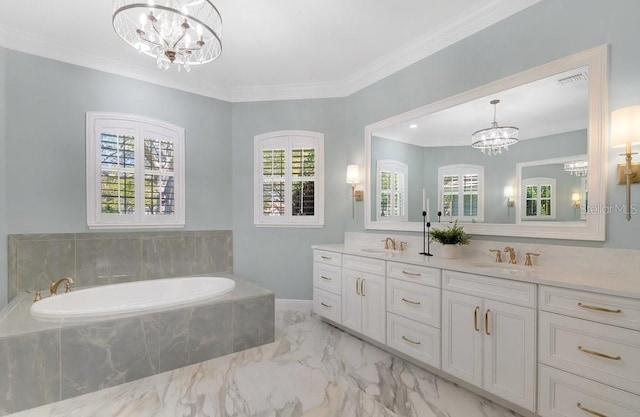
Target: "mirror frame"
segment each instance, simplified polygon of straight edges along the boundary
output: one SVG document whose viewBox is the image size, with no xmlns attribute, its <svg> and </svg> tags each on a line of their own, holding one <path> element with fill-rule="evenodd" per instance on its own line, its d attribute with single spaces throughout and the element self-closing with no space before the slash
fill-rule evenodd
<svg viewBox="0 0 640 417">
<path fill-rule="evenodd" d="M 378 221 L 371 218 L 371 212 L 373 197 L 371 191 L 371 138 L 375 131 L 400 123 L 484 97 L 562 72 L 586 65 L 589 67 L 588 138 L 588 181 L 589 206 L 596 209 L 591 209 L 585 222 L 578 224 L 551 223 L 530 225 L 521 223 L 515 224 L 464 223 L 465 232 L 474 235 L 504 236 L 561 239 L 605 241 L 605 210 L 600 209 L 606 205 L 608 122 L 608 45 L 602 45 L 516 74 L 450 97 L 366 126 L 365 131 L 366 194 L 364 208 L 365 229 L 422 232 L 423 222 L 408 222 Z M 433 228 L 445 227 L 449 223 L 432 223 Z"/>
</svg>

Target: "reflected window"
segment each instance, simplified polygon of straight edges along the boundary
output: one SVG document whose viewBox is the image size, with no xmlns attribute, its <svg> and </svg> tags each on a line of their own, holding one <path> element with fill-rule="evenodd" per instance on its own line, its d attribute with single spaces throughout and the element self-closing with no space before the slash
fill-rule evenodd
<svg viewBox="0 0 640 417">
<path fill-rule="evenodd" d="M 484 183 L 484 166 L 474 165 L 458 164 L 440 167 L 438 170 L 439 182 L 439 210 L 444 218 L 455 219 L 462 221 L 484 221 L 484 203 L 483 199 Z"/>
<path fill-rule="evenodd" d="M 521 216 L 522 220 L 554 220 L 556 217 L 556 178 L 537 177 L 539 178 L 530 178 L 522 180 L 522 211 Z"/>
<path fill-rule="evenodd" d="M 407 199 L 408 180 L 408 165 L 394 160 L 377 160 L 377 207 L 378 219 L 384 221 L 408 221 Z"/>
</svg>

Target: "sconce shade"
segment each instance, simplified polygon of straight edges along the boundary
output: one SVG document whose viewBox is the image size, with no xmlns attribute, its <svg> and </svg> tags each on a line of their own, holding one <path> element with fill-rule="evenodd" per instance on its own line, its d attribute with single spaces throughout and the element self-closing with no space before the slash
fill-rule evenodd
<svg viewBox="0 0 640 417">
<path fill-rule="evenodd" d="M 612 147 L 625 147 L 627 143 L 631 143 L 633 145 L 640 144 L 640 105 L 635 105 L 616 110 L 611 113 L 611 126 L 610 143 Z"/>
<path fill-rule="evenodd" d="M 581 199 L 581 195 L 578 193 L 572 193 L 571 198 L 572 202 L 579 202 Z"/>
<path fill-rule="evenodd" d="M 346 179 L 346 183 L 349 184 L 356 184 L 360 182 L 359 167 L 359 165 L 348 165 L 347 168 Z"/>
<path fill-rule="evenodd" d="M 504 189 L 504 197 L 509 198 L 515 197 L 514 196 L 514 191 L 513 186 L 505 186 Z"/>
</svg>

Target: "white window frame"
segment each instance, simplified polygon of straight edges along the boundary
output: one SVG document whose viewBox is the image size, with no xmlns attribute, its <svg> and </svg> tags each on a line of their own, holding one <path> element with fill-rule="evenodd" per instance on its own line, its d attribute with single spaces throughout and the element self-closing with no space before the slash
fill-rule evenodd
<svg viewBox="0 0 640 417">
<path fill-rule="evenodd" d="M 317 132 L 297 130 L 288 130 L 265 133 L 254 137 L 254 225 L 258 227 L 288 227 L 315 228 L 324 226 L 324 134 Z M 302 146 L 315 148 L 315 175 L 313 179 L 314 183 L 314 216 L 292 216 L 291 211 L 292 178 L 291 171 L 291 149 Z M 284 179 L 285 187 L 284 216 L 268 216 L 263 214 L 262 159 L 262 152 L 266 149 L 285 149 L 285 174 Z"/>
<path fill-rule="evenodd" d="M 521 191 L 520 189 L 521 196 L 520 201 L 521 205 L 520 216 L 521 220 L 526 221 L 532 220 L 537 221 L 552 220 L 556 220 L 556 197 L 557 191 L 555 178 L 545 177 L 536 177 L 534 178 L 529 178 L 521 180 Z M 540 203 L 541 199 L 540 187 L 544 185 L 551 185 L 551 195 L 550 199 L 551 203 L 551 215 L 543 216 L 539 214 L 541 205 Z M 537 215 L 527 215 L 526 210 L 526 203 L 527 199 L 526 192 L 528 186 L 535 186 L 538 188 L 536 202 L 538 208 Z"/>
<path fill-rule="evenodd" d="M 86 112 L 86 176 L 87 198 L 87 224 L 90 229 L 180 228 L 185 226 L 185 158 L 184 129 L 178 126 L 161 121 L 141 116 L 129 114 L 108 112 Z M 136 161 L 134 170 L 135 176 L 135 214 L 114 214 L 101 212 L 101 169 L 100 146 L 101 135 L 104 131 L 132 134 L 135 138 L 135 149 Z M 174 214 L 166 214 L 148 215 L 144 213 L 144 178 L 145 174 L 144 157 L 144 139 L 147 133 L 151 133 L 153 138 L 172 141 L 174 145 L 174 168 L 173 172 L 174 182 Z"/>
<path fill-rule="evenodd" d="M 408 193 L 408 166 L 401 162 L 394 160 L 377 160 L 376 205 L 376 216 L 378 221 L 408 221 L 407 195 Z M 393 174 L 400 174 L 403 176 L 402 181 L 402 189 L 400 191 L 402 202 L 402 213 L 397 216 L 381 217 L 382 207 L 382 193 L 381 174 L 383 171 L 390 172 Z M 394 201 L 393 189 L 389 201 Z"/>
<path fill-rule="evenodd" d="M 442 216 L 445 217 L 444 204 L 444 176 L 458 176 L 459 180 L 458 201 L 457 216 L 451 216 L 451 218 L 466 222 L 484 222 L 484 166 L 467 164 L 455 164 L 453 165 L 442 166 L 438 168 L 438 211 L 442 212 Z M 477 216 L 464 216 L 464 196 L 463 177 L 466 175 L 478 175 L 478 212 Z"/>
</svg>

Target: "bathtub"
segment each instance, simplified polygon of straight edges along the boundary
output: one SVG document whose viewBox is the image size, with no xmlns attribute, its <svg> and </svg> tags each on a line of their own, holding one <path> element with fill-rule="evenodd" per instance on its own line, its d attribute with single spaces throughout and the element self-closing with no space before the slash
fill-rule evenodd
<svg viewBox="0 0 640 417">
<path fill-rule="evenodd" d="M 222 277 L 184 277 L 130 282 L 82 289 L 42 299 L 31 306 L 30 312 L 33 317 L 44 320 L 56 320 L 60 319 L 73 320 L 108 318 L 135 313 L 180 307 L 216 298 L 228 293 L 236 287 L 233 279 Z"/>
</svg>

